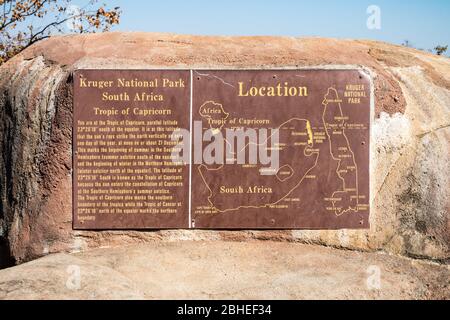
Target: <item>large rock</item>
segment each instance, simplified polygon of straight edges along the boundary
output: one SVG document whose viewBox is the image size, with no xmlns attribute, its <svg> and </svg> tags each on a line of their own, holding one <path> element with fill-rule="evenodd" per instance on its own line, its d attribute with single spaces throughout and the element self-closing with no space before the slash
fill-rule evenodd
<svg viewBox="0 0 450 320">
<path fill-rule="evenodd" d="M 256 242 L 238 243 L 218 241 L 211 242 L 199 241 L 195 242 L 186 241 L 179 243 L 166 243 L 160 242 L 116 248 L 106 248 L 73 254 L 56 254 L 0 272 L 0 299 L 289 299 L 450 299 L 449 279 L 450 270 L 447 266 L 377 253 L 362 253 L 294 243 Z"/>
<path fill-rule="evenodd" d="M 450 258 L 449 204 L 450 66 L 450 59 L 411 49 L 379 42 L 287 37 L 211 37 L 142 33 L 109 33 L 105 34 L 54 37 L 36 44 L 0 67 L 0 235 L 7 244 L 11 255 L 19 263 L 50 253 L 150 241 L 203 240 L 232 240 L 265 239 L 302 242 L 369 251 L 381 250 L 415 257 L 442 260 Z M 72 70 L 79 68 L 271 68 L 321 66 L 343 66 L 364 66 L 373 74 L 376 100 L 373 124 L 372 175 L 373 186 L 370 230 L 310 231 L 218 231 L 180 230 L 137 232 L 81 232 L 72 230 L 71 184 L 72 158 Z"/>
</svg>

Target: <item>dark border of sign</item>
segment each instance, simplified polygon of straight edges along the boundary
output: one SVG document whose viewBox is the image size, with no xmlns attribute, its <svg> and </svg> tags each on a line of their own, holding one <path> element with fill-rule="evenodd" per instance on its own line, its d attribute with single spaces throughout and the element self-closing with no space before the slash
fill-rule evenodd
<svg viewBox="0 0 450 320">
<path fill-rule="evenodd" d="M 70 74 L 73 79 L 76 73 L 83 71 L 97 71 L 101 70 L 116 71 L 190 71 L 192 80 L 193 71 L 359 71 L 366 75 L 370 85 L 370 112 L 369 135 L 370 139 L 369 158 L 369 222 L 367 227 L 357 228 L 314 228 L 306 227 L 286 228 L 282 227 L 264 228 L 205 228 L 193 227 L 191 223 L 191 200 L 192 198 L 191 191 L 189 191 L 189 228 L 160 228 L 156 227 L 134 228 L 97 228 L 93 229 L 77 228 L 74 223 L 73 201 L 75 196 L 73 186 L 74 176 L 73 178 L 74 170 L 72 170 L 72 195 L 71 199 L 72 217 L 72 229 L 78 231 L 138 231 L 142 232 L 149 231 L 172 230 L 198 230 L 221 231 L 262 231 L 309 230 L 313 231 L 326 230 L 332 231 L 345 230 L 366 230 L 370 229 L 371 223 L 370 219 L 373 215 L 373 193 L 374 189 L 373 164 L 374 147 L 373 138 L 373 122 L 375 114 L 375 93 L 373 72 L 369 68 L 359 65 L 347 65 L 331 64 L 331 65 L 299 67 L 295 66 L 268 67 L 248 68 L 249 67 L 240 68 L 232 67 L 228 68 L 224 67 L 212 68 L 172 68 L 174 67 L 166 68 L 162 67 L 148 68 L 80 68 L 72 70 Z M 74 140 L 73 130 L 75 125 L 73 116 L 72 123 L 72 168 L 74 168 L 75 163 L 75 151 L 73 150 Z M 192 89 L 191 87 L 190 116 L 190 125 L 192 128 Z M 189 174 L 189 182 L 191 185 L 191 171 Z M 74 97 L 73 95 L 72 106 L 74 109 Z M 76 82 L 73 80 L 73 87 Z"/>
</svg>

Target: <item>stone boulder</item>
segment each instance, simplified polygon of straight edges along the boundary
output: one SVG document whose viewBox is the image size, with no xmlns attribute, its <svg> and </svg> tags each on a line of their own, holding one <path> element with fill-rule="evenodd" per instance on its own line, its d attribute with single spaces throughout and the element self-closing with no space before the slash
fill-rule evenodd
<svg viewBox="0 0 450 320">
<path fill-rule="evenodd" d="M 15 267 L 0 271 L 0 300 L 40 299 L 450 299 L 449 281 L 450 270 L 447 266 L 379 253 L 365 253 L 294 243 L 252 241 L 244 243 L 217 241 L 184 241 L 179 243 L 156 242 L 115 248 L 104 248 L 69 254 L 63 253 L 55 254 Z"/>
<path fill-rule="evenodd" d="M 156 241 L 201 240 L 243 241 L 253 239 L 310 243 L 366 251 L 383 251 L 415 257 L 444 261 L 450 258 L 449 182 L 450 98 L 450 59 L 421 51 L 379 42 L 368 41 L 283 37 L 214 37 L 148 33 L 104 33 L 106 34 L 58 36 L 37 43 L 0 67 L 0 232 L 2 257 L 10 257 L 19 263 L 52 253 L 78 251 L 90 248 Z M 375 108 L 372 128 L 371 173 L 373 188 L 371 203 L 371 228 L 367 230 L 310 231 L 305 230 L 259 231 L 249 230 L 235 231 L 173 230 L 151 231 L 110 231 L 96 232 L 72 230 L 72 71 L 81 68 L 145 69 L 150 68 L 296 68 L 362 66 L 372 73 L 375 90 Z"/>
</svg>

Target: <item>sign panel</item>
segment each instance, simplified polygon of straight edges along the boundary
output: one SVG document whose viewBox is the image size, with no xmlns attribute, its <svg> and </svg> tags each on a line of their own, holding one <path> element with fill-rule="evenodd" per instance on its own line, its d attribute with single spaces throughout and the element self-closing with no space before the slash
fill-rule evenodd
<svg viewBox="0 0 450 320">
<path fill-rule="evenodd" d="M 73 187 L 74 229 L 150 229 L 173 228 L 249 229 L 318 229 L 367 228 L 369 224 L 369 163 L 371 92 L 369 76 L 358 70 L 195 70 L 80 70 L 74 74 L 74 162 Z"/>
<path fill-rule="evenodd" d="M 188 223 L 189 164 L 171 162 L 174 144 L 170 136 L 179 128 L 189 130 L 190 108 L 190 71 L 79 70 L 74 75 L 73 186 L 74 229 L 129 229 L 152 228 L 188 228 Z"/>
<path fill-rule="evenodd" d="M 192 183 L 195 187 L 192 200 L 192 216 L 197 228 L 290 228 L 326 229 L 349 228 L 368 228 L 369 221 L 370 79 L 359 70 L 302 70 L 260 71 L 194 71 L 193 90 L 193 118 L 201 123 L 204 132 L 211 129 L 215 132 L 214 137 L 224 137 L 215 149 L 220 149 L 220 144 L 232 149 L 225 157 L 224 164 L 211 164 L 194 162 Z M 244 136 L 245 140 L 239 147 L 238 138 L 226 133 L 239 128 L 243 130 L 254 129 Z M 278 129 L 278 139 L 273 139 L 273 131 L 263 132 L 267 128 Z M 238 152 L 243 151 L 242 158 L 247 158 L 239 164 Z M 263 155 L 270 149 L 275 156 Z M 193 146 L 195 152 L 198 142 Z"/>
</svg>

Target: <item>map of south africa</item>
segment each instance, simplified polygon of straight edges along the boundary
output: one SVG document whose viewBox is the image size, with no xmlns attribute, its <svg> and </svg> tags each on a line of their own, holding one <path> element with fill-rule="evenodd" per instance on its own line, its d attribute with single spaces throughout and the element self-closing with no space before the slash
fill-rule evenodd
<svg viewBox="0 0 450 320">
<path fill-rule="evenodd" d="M 261 166 L 255 165 L 218 165 L 214 166 L 202 165 L 197 167 L 198 173 L 209 192 L 207 201 L 212 210 L 221 213 L 232 212 L 242 209 L 275 208 L 293 193 L 296 189 L 301 188 L 305 179 L 312 179 L 309 175 L 317 165 L 323 151 L 314 146 L 314 133 L 310 119 L 298 118 L 294 117 L 278 125 L 279 133 L 279 143 L 278 147 L 280 163 L 278 171 L 272 175 L 260 175 Z M 331 204 L 330 212 L 337 216 L 350 213 L 358 212 L 359 206 L 358 175 L 358 168 L 346 132 L 346 121 L 349 117 L 343 114 L 342 101 L 335 87 L 330 87 L 324 94 L 322 105 L 315 107 L 323 109 L 322 120 L 328 143 L 327 150 L 336 167 L 336 175 L 339 179 L 338 188 L 325 197 Z M 199 109 L 199 114 L 213 132 L 218 133 L 222 131 L 226 120 L 230 115 L 222 103 L 215 101 L 205 101 Z M 229 177 L 236 176 L 245 177 L 237 188 L 231 184 Z M 204 112 L 208 106 L 216 107 L 219 111 L 214 116 Z M 301 167 L 295 164 L 301 162 Z M 222 190 L 229 190 L 225 194 Z"/>
</svg>

